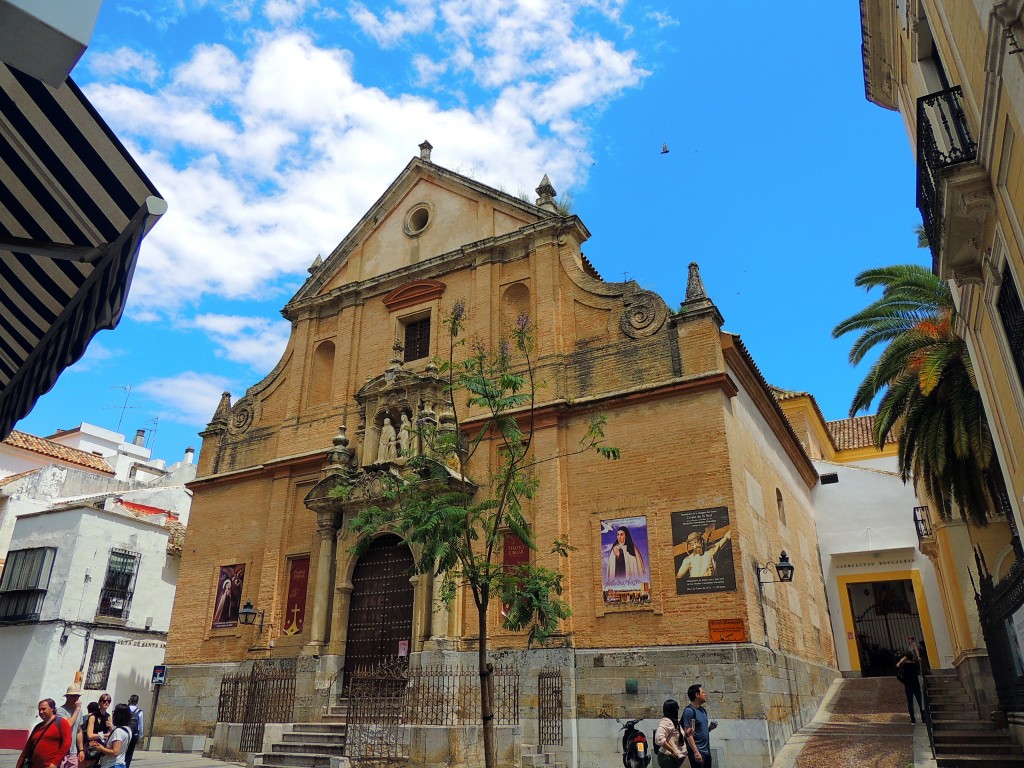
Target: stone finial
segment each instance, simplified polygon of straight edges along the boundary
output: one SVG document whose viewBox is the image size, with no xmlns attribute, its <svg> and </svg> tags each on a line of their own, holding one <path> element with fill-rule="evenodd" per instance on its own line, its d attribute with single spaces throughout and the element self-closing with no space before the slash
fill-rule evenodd
<svg viewBox="0 0 1024 768">
<path fill-rule="evenodd" d="M 690 262 L 685 299 L 680 308 L 680 312 L 678 316 L 690 320 L 700 317 L 710 316 L 720 328 L 724 323 L 721 313 L 708 296 L 701 278 L 697 262 Z"/>
<path fill-rule="evenodd" d="M 323 264 L 323 260 L 322 255 L 318 253 L 318 254 L 310 266 L 307 270 L 310 275 L 315 274 Z"/>
<path fill-rule="evenodd" d="M 344 421 L 340 426 L 338 434 L 332 440 L 332 447 L 327 453 L 327 457 L 330 467 L 344 469 L 348 468 L 353 454 L 352 450 L 349 446 L 350 442 L 346 432 L 347 427 Z"/>
<path fill-rule="evenodd" d="M 702 299 L 708 299 L 707 294 L 700 275 L 698 263 L 692 261 L 689 265 L 689 271 L 685 299 L 687 301 L 692 301 Z"/>
<path fill-rule="evenodd" d="M 554 199 L 557 194 L 546 173 L 544 175 L 536 191 L 539 197 L 536 201 L 536 205 L 547 210 L 556 211 Z"/>
<path fill-rule="evenodd" d="M 420 153 L 420 159 L 427 162 L 431 162 L 431 154 L 432 146 L 426 139 L 419 145 Z"/>
<path fill-rule="evenodd" d="M 212 418 L 207 427 L 208 430 L 227 428 L 231 407 L 231 393 L 225 390 L 221 396 L 219 403 Z"/>
</svg>

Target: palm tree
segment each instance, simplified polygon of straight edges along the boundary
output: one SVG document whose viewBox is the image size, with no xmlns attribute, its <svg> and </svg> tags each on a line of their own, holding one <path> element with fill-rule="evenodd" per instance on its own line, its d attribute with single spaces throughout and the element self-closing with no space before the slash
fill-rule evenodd
<svg viewBox="0 0 1024 768">
<path fill-rule="evenodd" d="M 894 429 L 898 436 L 898 466 L 903 480 L 918 479 L 946 519 L 951 515 L 954 502 L 965 520 L 984 525 L 999 496 L 1000 475 L 990 433 L 966 343 L 955 331 L 956 312 L 950 289 L 930 271 L 918 265 L 898 265 L 867 270 L 856 277 L 855 285 L 869 289 L 883 287 L 883 295 L 864 309 L 837 325 L 832 334 L 835 339 L 850 332 L 859 332 L 848 359 L 856 366 L 877 346 L 885 346 L 855 393 L 849 415 L 868 409 L 877 395 L 882 394 L 875 423 L 875 440 L 880 449 Z"/>
</svg>

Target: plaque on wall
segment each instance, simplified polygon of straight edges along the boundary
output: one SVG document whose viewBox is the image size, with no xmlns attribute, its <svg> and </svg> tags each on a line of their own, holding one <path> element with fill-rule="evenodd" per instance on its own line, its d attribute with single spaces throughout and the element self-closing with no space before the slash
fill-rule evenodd
<svg viewBox="0 0 1024 768">
<path fill-rule="evenodd" d="M 736 585 L 728 510 L 725 506 L 672 513 L 673 556 L 676 573 L 676 588 L 679 595 L 735 591 Z"/>
<path fill-rule="evenodd" d="M 742 619 L 738 618 L 730 619 L 713 619 L 708 621 L 709 635 L 710 642 L 743 642 L 747 640 L 745 629 Z"/>
</svg>

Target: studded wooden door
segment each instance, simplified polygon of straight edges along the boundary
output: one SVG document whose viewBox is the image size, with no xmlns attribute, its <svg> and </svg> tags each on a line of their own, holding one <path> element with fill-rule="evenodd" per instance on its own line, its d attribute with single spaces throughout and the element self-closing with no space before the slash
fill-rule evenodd
<svg viewBox="0 0 1024 768">
<path fill-rule="evenodd" d="M 389 534 L 375 540 L 368 551 L 358 559 L 353 576 L 353 591 L 350 604 L 345 659 L 344 682 L 347 687 L 353 671 L 371 669 L 400 655 L 400 646 L 404 644 L 405 653 L 411 652 L 413 606 L 414 592 L 410 579 L 413 574 L 413 558 L 408 548 L 397 536 Z"/>
</svg>

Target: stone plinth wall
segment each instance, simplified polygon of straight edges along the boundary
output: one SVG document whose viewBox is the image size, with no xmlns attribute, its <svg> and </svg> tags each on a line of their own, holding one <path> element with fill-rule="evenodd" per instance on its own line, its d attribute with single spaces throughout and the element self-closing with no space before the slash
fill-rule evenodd
<svg viewBox="0 0 1024 768">
<path fill-rule="evenodd" d="M 711 736 L 717 764 L 738 768 L 766 768 L 791 734 L 811 719 L 839 671 L 752 644 L 639 648 L 613 650 L 559 649 L 495 651 L 490 657 L 494 666 L 520 669 L 519 726 L 498 726 L 499 764 L 511 767 L 520 765 L 522 745 L 539 744 L 539 671 L 546 668 L 562 670 L 562 745 L 541 745 L 553 760 L 571 766 L 603 765 L 617 762 L 621 753 L 621 726 L 626 720 L 643 718 L 638 727 L 652 739 L 665 699 L 676 698 L 685 707 L 689 685 L 700 682 L 708 693 L 708 712 L 720 724 Z M 169 668 L 167 689 L 162 692 L 156 722 L 157 734 L 198 733 L 213 735 L 221 675 L 249 669 L 250 662 L 233 665 L 199 665 Z M 449 727 L 411 727 L 410 732 L 410 760 L 417 765 L 451 768 L 472 764 L 482 748 L 478 726 L 466 724 Z M 314 658 L 298 660 L 297 721 L 319 720 L 322 695 L 316 688 L 318 662 Z M 413 663 L 476 667 L 475 652 L 432 651 L 419 654 Z"/>
</svg>

